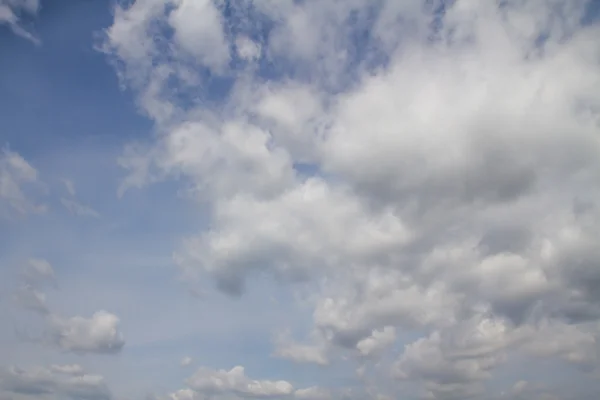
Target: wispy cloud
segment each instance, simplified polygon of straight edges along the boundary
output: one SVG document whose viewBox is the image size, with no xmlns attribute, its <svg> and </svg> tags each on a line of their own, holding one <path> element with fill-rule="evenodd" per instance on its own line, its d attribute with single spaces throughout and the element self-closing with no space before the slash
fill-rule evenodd
<svg viewBox="0 0 600 400">
<path fill-rule="evenodd" d="M 20 23 L 20 15 L 23 14 L 35 15 L 39 11 L 40 5 L 39 0 L 0 0 L 0 25 L 7 24 L 15 34 L 31 41 L 37 45 L 41 44 L 40 39 L 23 27 Z"/>
<path fill-rule="evenodd" d="M 99 218 L 100 214 L 92 208 L 88 206 L 81 204 L 73 199 L 61 198 L 61 203 L 68 211 L 74 215 L 81 216 L 86 216 L 90 217 Z"/>
</svg>

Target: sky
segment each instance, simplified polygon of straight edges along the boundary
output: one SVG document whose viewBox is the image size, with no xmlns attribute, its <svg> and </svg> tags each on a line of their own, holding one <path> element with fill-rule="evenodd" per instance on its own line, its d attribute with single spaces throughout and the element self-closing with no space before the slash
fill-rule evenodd
<svg viewBox="0 0 600 400">
<path fill-rule="evenodd" d="M 0 400 L 463 400 L 593 400 L 600 396 L 600 108 L 600 1 L 591 0 L 0 0 Z"/>
</svg>

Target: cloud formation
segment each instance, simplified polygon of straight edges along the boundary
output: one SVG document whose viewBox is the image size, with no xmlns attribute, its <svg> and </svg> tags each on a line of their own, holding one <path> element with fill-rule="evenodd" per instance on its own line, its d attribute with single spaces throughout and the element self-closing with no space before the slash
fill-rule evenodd
<svg viewBox="0 0 600 400">
<path fill-rule="evenodd" d="M 311 288 L 305 300 L 315 307 L 306 345 L 278 335 L 274 355 L 298 361 L 326 365 L 331 357 L 379 357 L 397 341 L 397 331 L 424 336 L 405 346 L 398 359 L 389 365 L 391 377 L 420 384 L 425 398 L 449 399 L 485 396 L 485 383 L 516 352 L 557 359 L 598 371 L 599 253 L 594 243 L 599 234 L 600 114 L 600 67 L 599 26 L 583 23 L 587 1 L 421 2 L 353 2 L 324 1 L 286 2 L 254 1 L 225 6 L 218 2 L 137 1 L 129 8 L 118 7 L 113 25 L 106 32 L 105 51 L 118 61 L 122 82 L 136 91 L 140 109 L 154 121 L 160 134 L 145 144 L 128 148 L 120 162 L 128 172 L 120 191 L 171 178 L 183 180 L 189 197 L 210 208 L 211 226 L 184 241 L 175 258 L 186 276 L 212 280 L 221 291 L 237 297 L 252 289 L 252 277 L 268 275 L 280 283 Z M 181 93 L 206 91 L 205 76 L 233 82 L 231 89 L 210 98 L 193 100 Z M 255 395 L 243 378 L 223 387 L 242 395 Z M 172 40 L 159 27 L 174 29 Z M 192 16 L 198 13 L 205 23 L 199 24 Z M 189 385 L 200 391 L 211 385 Z M 220 373 L 238 375 L 243 369 Z"/>
<path fill-rule="evenodd" d="M 132 93 L 139 111 L 153 123 L 153 134 L 126 145 L 117 162 L 125 174 L 116 191 L 119 198 L 151 193 L 149 185 L 170 182 L 159 187 L 194 205 L 202 217 L 195 229 L 182 228 L 172 258 L 190 292 L 202 293 L 204 303 L 221 294 L 251 309 L 253 295 L 273 291 L 272 300 L 291 317 L 273 322 L 270 350 L 263 343 L 251 351 L 278 366 L 269 370 L 255 360 L 223 358 L 217 367 L 187 349 L 201 365 L 179 391 L 162 387 L 155 397 L 176 400 L 301 399 L 566 399 L 597 395 L 600 370 L 600 186 L 600 25 L 590 16 L 591 0 L 407 1 L 138 0 L 117 3 L 98 47 L 114 67 L 122 86 Z M 63 316 L 50 304 L 43 289 L 56 278 L 53 267 L 46 260 L 30 259 L 22 271 L 14 299 L 42 322 L 43 341 L 64 354 L 119 354 L 126 344 L 117 315 L 101 310 L 86 316 Z M 96 399 L 111 398 L 101 376 L 85 374 L 83 366 L 68 363 L 22 370 L 11 367 L 2 372 L 0 383 L 5 392 Z M 0 217 L 44 211 L 27 190 L 38 182 L 38 171 L 19 154 L 6 148 L 0 154 Z M 37 13 L 38 2 L 0 1 L 0 21 L 25 37 L 19 15 Z M 98 218 L 98 212 L 78 201 L 74 184 L 65 179 L 66 194 L 58 200 L 71 214 Z M 556 388 L 557 377 L 572 377 L 590 386 Z M 207 329 L 234 318 L 220 314 L 203 322 Z M 169 206 L 155 210 L 169 219 Z M 106 231 L 131 222 L 122 218 Z M 180 366 L 190 366 L 192 357 L 184 357 Z"/>
</svg>

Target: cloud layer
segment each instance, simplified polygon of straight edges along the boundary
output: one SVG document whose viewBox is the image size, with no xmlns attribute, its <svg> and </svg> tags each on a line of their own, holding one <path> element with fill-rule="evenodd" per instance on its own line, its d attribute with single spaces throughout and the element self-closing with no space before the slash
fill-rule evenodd
<svg viewBox="0 0 600 400">
<path fill-rule="evenodd" d="M 581 25 L 587 2 L 508 1 L 501 4 L 467 1 L 430 3 L 409 2 L 241 2 L 237 4 L 139 1 L 127 9 L 118 8 L 114 24 L 107 32 L 106 51 L 120 61 L 122 81 L 137 91 L 140 108 L 156 122 L 159 135 L 145 146 L 128 149 L 120 163 L 131 172 L 123 183 L 122 190 L 173 177 L 184 179 L 190 197 L 211 208 L 211 227 L 184 241 L 175 258 L 185 274 L 205 281 L 207 276 L 228 295 L 243 296 L 253 278 L 265 274 L 283 284 L 300 284 L 311 289 L 305 299 L 314 307 L 312 326 L 304 344 L 289 335 L 278 336 L 274 354 L 292 360 L 324 365 L 339 357 L 351 356 L 359 365 L 381 357 L 397 340 L 396 330 L 425 336 L 405 345 L 398 359 L 390 363 L 390 380 L 419 382 L 427 398 L 463 398 L 483 395 L 484 383 L 515 353 L 557 358 L 589 371 L 597 371 L 598 255 L 593 239 L 598 236 L 599 120 L 600 81 L 598 27 Z M 220 103 L 197 102 L 181 93 L 206 91 L 205 75 L 234 82 Z M 158 35 L 171 44 L 168 48 L 152 38 Z M 204 23 L 191 22 L 196 11 Z"/>
</svg>

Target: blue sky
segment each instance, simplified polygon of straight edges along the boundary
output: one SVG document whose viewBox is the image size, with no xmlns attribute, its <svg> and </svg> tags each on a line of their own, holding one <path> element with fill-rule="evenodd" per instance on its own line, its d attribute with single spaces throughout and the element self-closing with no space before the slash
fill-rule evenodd
<svg viewBox="0 0 600 400">
<path fill-rule="evenodd" d="M 0 400 L 60 399 L 117 400 L 145 398 L 180 400 L 323 399 L 593 399 L 600 393 L 600 256 L 596 244 L 600 226 L 598 182 L 600 167 L 600 3 L 590 0 L 425 1 L 143 0 L 130 1 L 0 0 L 0 385 Z"/>
</svg>

